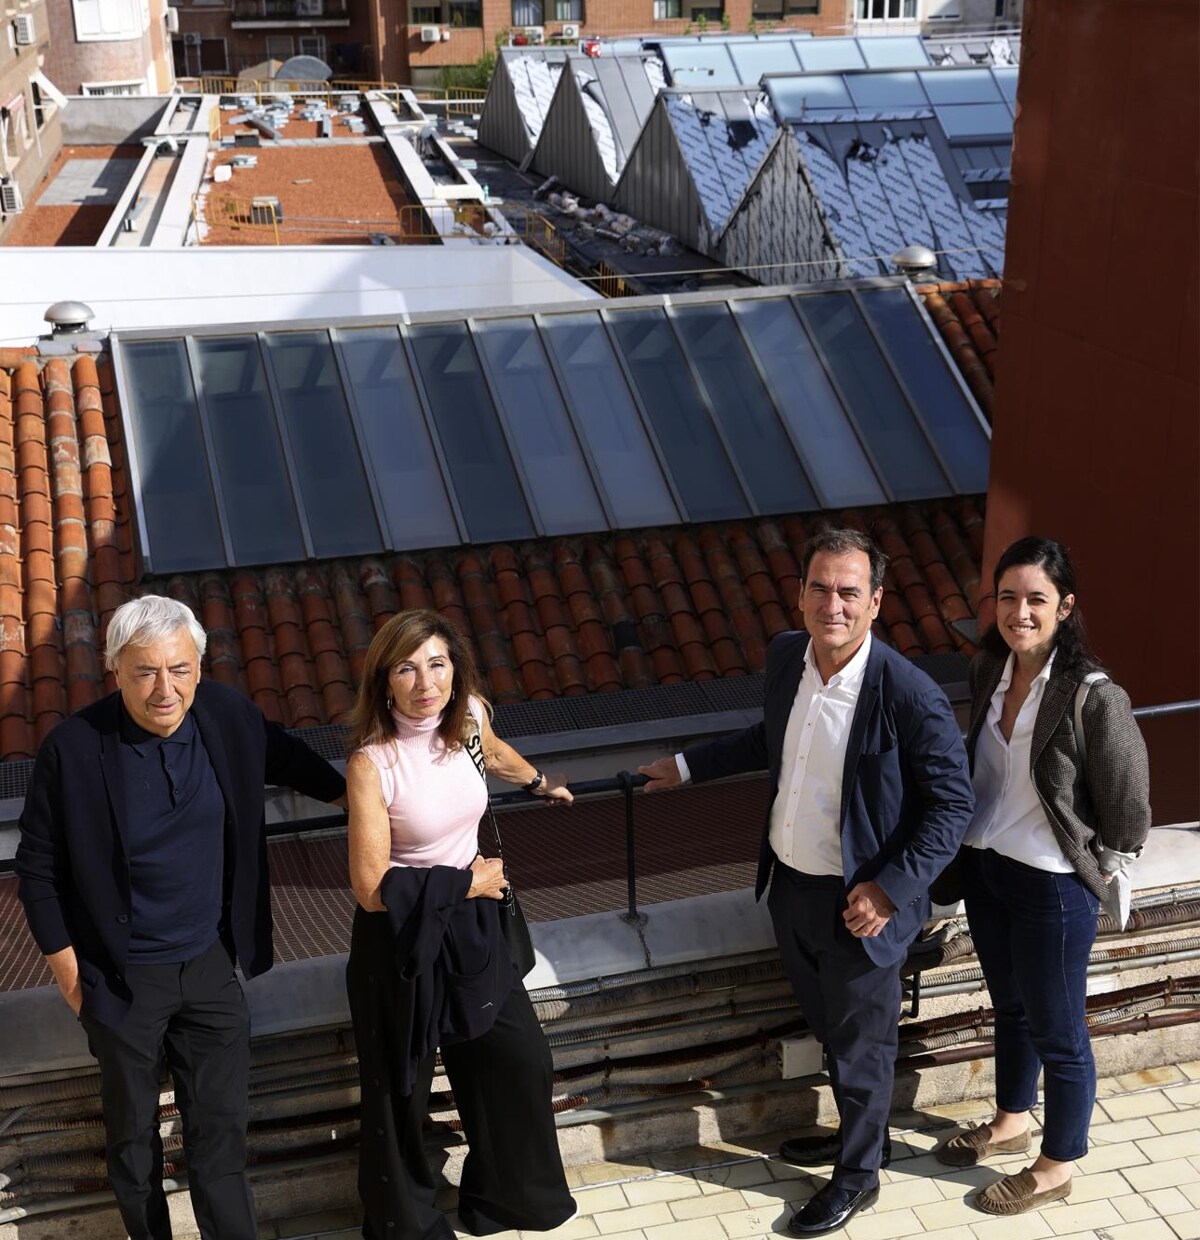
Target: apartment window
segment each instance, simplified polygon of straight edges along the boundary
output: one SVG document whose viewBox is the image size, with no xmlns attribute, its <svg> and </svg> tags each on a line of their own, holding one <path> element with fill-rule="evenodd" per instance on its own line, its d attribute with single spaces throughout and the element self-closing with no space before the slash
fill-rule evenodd
<svg viewBox="0 0 1200 1240">
<path fill-rule="evenodd" d="M 37 81 L 30 81 L 34 119 L 36 129 L 40 131 L 44 126 L 46 119 L 45 103 Z"/>
<path fill-rule="evenodd" d="M 723 3 L 714 5 L 699 3 L 693 3 L 689 8 L 688 15 L 691 21 L 696 22 L 702 18 L 709 23 L 719 23 L 723 15 Z"/>
<path fill-rule="evenodd" d="M 482 28 L 482 0 L 443 0 L 442 3 L 410 4 L 410 25 L 446 25 L 456 28 Z"/>
<path fill-rule="evenodd" d="M 212 38 L 206 37 L 201 40 L 200 51 L 200 67 L 202 73 L 223 74 L 228 71 L 228 61 L 226 40 L 222 38 Z"/>
<path fill-rule="evenodd" d="M 654 0 L 653 18 L 657 21 L 678 19 L 682 17 L 681 0 Z"/>
<path fill-rule="evenodd" d="M 820 11 L 820 0 L 753 0 L 752 11 L 754 18 L 758 20 L 782 20 L 786 17 L 817 15 Z"/>
<path fill-rule="evenodd" d="M 145 32 L 147 24 L 144 18 L 140 0 L 72 0 L 76 37 L 81 42 L 134 39 L 138 38 Z"/>
<path fill-rule="evenodd" d="M 324 36 L 300 36 L 298 40 L 300 55 L 311 56 L 324 61 L 326 60 L 326 40 Z"/>
<path fill-rule="evenodd" d="M 24 95 L 16 97 L 0 109 L 0 125 L 3 129 L 5 154 L 10 162 L 19 158 L 28 143 L 24 110 Z"/>
<path fill-rule="evenodd" d="M 583 0 L 555 0 L 554 7 L 554 20 L 559 21 L 581 23 L 584 19 L 584 7 Z"/>
<path fill-rule="evenodd" d="M 544 7 L 543 0 L 512 0 L 512 26 L 519 27 L 542 26 L 544 22 Z"/>
<path fill-rule="evenodd" d="M 858 0 L 858 19 L 862 21 L 913 20 L 917 17 L 917 0 Z"/>
<path fill-rule="evenodd" d="M 81 83 L 82 95 L 95 97 L 102 96 L 137 96 L 145 93 L 145 82 L 138 80 Z"/>
<path fill-rule="evenodd" d="M 482 28 L 482 0 L 449 0 L 445 7 L 447 15 L 443 20 L 453 27 L 458 28 Z"/>
<path fill-rule="evenodd" d="M 273 59 L 286 60 L 294 55 L 294 36 L 268 35 L 265 40 L 267 59 Z"/>
</svg>

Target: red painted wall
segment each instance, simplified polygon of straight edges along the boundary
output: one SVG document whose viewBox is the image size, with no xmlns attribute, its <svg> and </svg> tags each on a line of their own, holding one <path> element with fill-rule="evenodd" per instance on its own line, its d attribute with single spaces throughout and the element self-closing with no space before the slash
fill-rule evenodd
<svg viewBox="0 0 1200 1240">
<path fill-rule="evenodd" d="M 1200 12 L 1193 0 L 1028 0 L 1024 15 L 997 384 L 997 394 L 984 556 L 986 578 L 1004 546 L 1029 532 L 1058 537 L 1072 547 L 1081 575 L 1081 602 L 1097 650 L 1138 706 L 1200 697 L 1200 311 L 1200 165 Z M 1149 724 L 1156 822 L 1195 820 L 1200 812 L 1200 719 Z"/>
</svg>

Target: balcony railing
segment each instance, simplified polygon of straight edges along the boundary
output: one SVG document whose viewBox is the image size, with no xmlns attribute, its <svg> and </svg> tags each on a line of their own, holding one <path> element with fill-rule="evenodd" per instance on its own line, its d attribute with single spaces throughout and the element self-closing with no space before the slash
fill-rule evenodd
<svg viewBox="0 0 1200 1240">
<path fill-rule="evenodd" d="M 297 21 L 331 19 L 345 19 L 349 17 L 348 0 L 234 0 L 233 17 L 235 21 Z"/>
</svg>

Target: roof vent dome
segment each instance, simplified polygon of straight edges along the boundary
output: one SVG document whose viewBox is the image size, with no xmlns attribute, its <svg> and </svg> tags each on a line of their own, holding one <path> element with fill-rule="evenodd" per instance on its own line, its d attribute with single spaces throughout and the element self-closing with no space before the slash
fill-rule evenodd
<svg viewBox="0 0 1200 1240">
<path fill-rule="evenodd" d="M 54 336 L 85 333 L 88 329 L 94 312 L 90 306 L 78 301 L 60 301 L 50 306 L 43 315 L 44 319 L 50 323 Z"/>
<path fill-rule="evenodd" d="M 937 255 L 929 248 L 920 244 L 905 246 L 892 257 L 892 262 L 899 273 L 907 277 L 915 283 L 935 280 L 937 272 Z"/>
</svg>

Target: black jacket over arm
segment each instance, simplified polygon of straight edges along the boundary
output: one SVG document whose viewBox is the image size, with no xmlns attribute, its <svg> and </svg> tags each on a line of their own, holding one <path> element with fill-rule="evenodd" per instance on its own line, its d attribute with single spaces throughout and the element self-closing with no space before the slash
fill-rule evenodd
<svg viewBox="0 0 1200 1240">
<path fill-rule="evenodd" d="M 33 937 L 46 956 L 73 946 L 79 962 L 85 1011 L 105 1024 L 116 1025 L 128 1009 L 131 996 L 121 977 L 128 957 L 131 903 L 125 797 L 120 771 L 120 694 L 112 694 L 57 725 L 40 747 L 22 813 L 16 861 L 20 896 Z M 327 762 L 266 717 L 240 692 L 210 681 L 200 681 L 191 710 L 225 800 L 223 921 L 243 973 L 250 978 L 272 967 L 273 947 L 265 830 L 265 784 L 285 786 L 318 800 L 333 801 L 345 794 L 345 779 Z"/>
<path fill-rule="evenodd" d="M 411 1094 L 421 1061 L 440 1046 L 479 1037 L 491 1028 L 514 983 L 514 969 L 500 928 L 501 903 L 487 898 L 466 898 L 473 878 L 470 872 L 440 865 L 431 867 L 391 866 L 382 879 L 380 893 L 392 936 L 394 975 L 376 975 L 375 988 L 390 987 L 392 1021 L 386 1033 L 391 1045 L 388 1052 L 405 1062 L 400 1079 L 401 1093 Z"/>
</svg>

